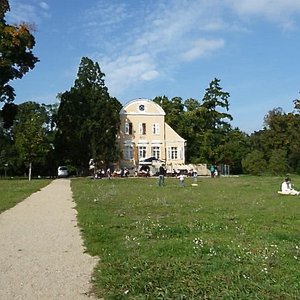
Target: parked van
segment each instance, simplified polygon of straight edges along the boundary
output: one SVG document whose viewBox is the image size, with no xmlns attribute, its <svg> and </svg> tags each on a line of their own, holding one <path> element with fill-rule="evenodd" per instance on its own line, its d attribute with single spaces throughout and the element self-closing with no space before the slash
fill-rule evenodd
<svg viewBox="0 0 300 300">
<path fill-rule="evenodd" d="M 58 172 L 57 174 L 59 178 L 68 177 L 68 168 L 65 166 L 59 166 L 58 168 Z"/>
</svg>

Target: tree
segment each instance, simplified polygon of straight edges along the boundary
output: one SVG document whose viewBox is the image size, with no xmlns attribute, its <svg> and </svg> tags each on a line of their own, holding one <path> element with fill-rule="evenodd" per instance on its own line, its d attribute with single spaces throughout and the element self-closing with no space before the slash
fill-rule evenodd
<svg viewBox="0 0 300 300">
<path fill-rule="evenodd" d="M 28 177 L 31 181 L 32 168 L 32 164 L 39 162 L 44 160 L 47 153 L 50 151 L 51 147 L 48 141 L 47 136 L 47 114 L 44 106 L 34 102 L 26 102 L 19 105 L 18 108 L 18 112 L 13 127 L 13 134 L 16 148 L 24 162 L 28 164 L 29 170 Z"/>
<path fill-rule="evenodd" d="M 58 131 L 56 141 L 56 151 L 61 157 L 61 163 L 69 163 L 76 167 L 79 172 L 86 172 L 88 167 L 88 162 L 92 157 L 96 163 L 107 166 L 118 159 L 120 154 L 117 146 L 116 139 L 120 124 L 119 112 L 122 106 L 118 100 L 110 96 L 104 82 L 104 78 L 105 74 L 101 72 L 99 64 L 86 57 L 82 57 L 74 85 L 70 90 L 59 95 L 60 100 L 60 104 L 58 109 L 57 120 Z"/>
<path fill-rule="evenodd" d="M 274 175 L 283 175 L 289 172 L 289 167 L 287 158 L 287 154 L 285 150 L 280 149 L 276 149 L 271 151 L 271 155 L 269 161 L 268 170 Z"/>
<path fill-rule="evenodd" d="M 3 121 L 3 127 L 6 129 L 10 129 L 8 128 L 12 127 L 15 117 L 16 117 L 18 105 L 17 105 L 13 103 L 5 103 L 3 106 L 1 111 L 0 111 Z"/>
<path fill-rule="evenodd" d="M 297 113 L 286 113 L 280 108 L 275 108 L 268 112 L 264 118 L 264 129 L 254 133 L 250 136 L 252 148 L 263 152 L 266 160 L 269 161 L 269 171 L 273 173 L 279 169 L 274 167 L 276 157 L 274 153 L 281 153 L 281 154 L 281 160 L 276 162 L 281 166 L 280 168 L 284 174 L 285 167 L 292 172 L 300 172 L 300 159 L 299 155 L 300 147 L 300 115 Z M 282 157 L 283 153 L 286 157 Z M 283 166 L 287 163 L 286 167 Z"/>
<path fill-rule="evenodd" d="M 203 109 L 198 101 L 198 100 L 190 98 L 184 102 L 185 110 L 183 130 L 183 136 L 187 142 L 186 157 L 187 161 L 195 163 L 203 163 L 203 161 L 206 161 L 204 153 L 200 151 L 203 140 L 205 120 L 204 118 Z"/>
<path fill-rule="evenodd" d="M 184 105 L 181 97 L 174 97 L 170 100 L 165 96 L 161 97 L 156 97 L 152 100 L 160 105 L 164 110 L 166 114 L 165 118 L 165 122 L 169 125 L 180 135 L 182 135 L 183 129 L 184 107 Z"/>
<path fill-rule="evenodd" d="M 216 78 L 210 82 L 209 87 L 207 88 L 201 104 L 201 116 L 204 121 L 203 128 L 203 132 L 200 143 L 201 145 L 200 151 L 204 161 L 210 163 L 217 164 L 222 163 L 222 156 L 220 156 L 221 150 L 222 145 L 224 145 L 226 139 L 226 135 L 230 132 L 231 126 L 229 122 L 233 119 L 231 115 L 227 112 L 229 109 L 229 99 L 230 95 L 228 92 L 224 92 L 220 86 L 220 80 Z"/>
<path fill-rule="evenodd" d="M 294 101 L 293 99 L 294 107 L 295 109 L 299 111 L 300 111 L 300 99 L 295 99 Z"/>
<path fill-rule="evenodd" d="M 170 100 L 165 96 L 153 98 L 153 101 L 159 104 L 164 110 L 166 114 L 166 122 L 180 135 L 187 141 L 186 161 L 196 163 L 212 163 L 214 164 L 222 162 L 223 157 L 222 152 L 222 147 L 226 141 L 226 137 L 231 129 L 231 125 L 227 122 L 232 120 L 232 116 L 227 112 L 229 109 L 229 93 L 223 91 L 219 84 L 220 80 L 215 78 L 209 85 L 203 98 L 202 103 L 199 103 L 198 100 L 190 98 L 183 102 L 181 97 L 175 97 Z"/>
<path fill-rule="evenodd" d="M 252 175 L 261 175 L 266 173 L 267 167 L 267 163 L 265 159 L 264 158 L 264 154 L 261 152 L 257 150 L 255 150 L 250 153 L 248 153 L 244 159 L 242 161 L 243 171 Z"/>
<path fill-rule="evenodd" d="M 35 64 L 39 61 L 38 58 L 33 55 L 32 50 L 35 45 L 35 39 L 31 33 L 32 29 L 29 24 L 11 25 L 6 24 L 4 17 L 6 12 L 10 10 L 8 0 L 1 0 L 0 9 L 0 101 L 5 102 L 13 101 L 15 97 L 15 93 L 13 87 L 8 84 L 11 80 L 22 78 L 25 73 L 34 68 Z"/>
<path fill-rule="evenodd" d="M 220 160 L 223 164 L 230 165 L 230 170 L 232 174 L 241 174 L 243 171 L 242 164 L 242 160 L 250 151 L 250 141 L 249 137 L 246 133 L 242 132 L 237 128 L 235 128 L 228 133 L 225 140 L 224 144 L 218 147 Z"/>
<path fill-rule="evenodd" d="M 220 129 L 225 130 L 230 129 L 230 125 L 228 122 L 228 120 L 232 121 L 232 116 L 226 112 L 219 111 L 220 108 L 228 112 L 229 108 L 229 100 L 230 94 L 223 91 L 219 84 L 220 80 L 216 78 L 210 82 L 209 86 L 206 90 L 206 92 L 203 98 L 201 106 L 205 109 L 205 114 L 206 124 L 205 129 L 209 129 L 213 130 Z"/>
</svg>

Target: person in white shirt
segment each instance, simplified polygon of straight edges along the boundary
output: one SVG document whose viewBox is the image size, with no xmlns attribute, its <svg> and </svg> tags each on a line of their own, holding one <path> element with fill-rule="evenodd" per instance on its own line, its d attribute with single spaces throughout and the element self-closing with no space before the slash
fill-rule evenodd
<svg viewBox="0 0 300 300">
<path fill-rule="evenodd" d="M 184 182 L 185 176 L 182 174 L 180 174 L 178 178 L 179 178 L 179 182 L 181 187 L 184 187 Z"/>
<path fill-rule="evenodd" d="M 281 194 L 292 195 L 299 195 L 300 193 L 300 192 L 295 190 L 296 189 L 293 189 L 290 178 L 288 177 L 282 182 L 281 189 Z"/>
</svg>

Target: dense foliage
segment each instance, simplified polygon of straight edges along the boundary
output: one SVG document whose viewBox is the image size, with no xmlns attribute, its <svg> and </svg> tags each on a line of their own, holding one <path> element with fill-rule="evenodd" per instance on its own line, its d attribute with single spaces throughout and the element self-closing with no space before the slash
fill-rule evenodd
<svg viewBox="0 0 300 300">
<path fill-rule="evenodd" d="M 258 132 L 254 132 L 250 137 L 250 143 L 251 147 L 248 155 L 246 158 L 246 164 L 252 164 L 251 168 L 255 168 L 255 175 L 259 169 L 258 173 L 285 174 L 289 172 L 293 172 L 300 173 L 300 116 L 295 102 L 295 111 L 290 113 L 286 113 L 280 108 L 276 108 L 268 112 L 265 117 L 264 122 L 264 128 Z M 251 173 L 248 168 L 246 166 L 246 170 Z"/>
<path fill-rule="evenodd" d="M 5 108 L 8 106 L 4 106 L 2 110 L 2 121 L 0 127 L 0 165 L 2 170 L 6 168 L 8 175 L 15 175 L 31 174 L 31 166 L 35 172 L 35 176 L 40 175 L 45 175 L 49 176 L 55 173 L 54 152 L 53 154 L 54 143 L 55 125 L 53 119 L 58 105 L 47 105 L 34 102 L 25 102 L 19 105 L 14 105 L 14 119 L 8 123 L 3 121 L 3 115 L 5 115 Z"/>
<path fill-rule="evenodd" d="M 228 112 L 229 108 L 229 93 L 223 91 L 220 85 L 220 80 L 215 78 L 209 85 L 201 102 L 191 98 L 184 101 L 178 96 L 170 100 L 166 97 L 157 97 L 153 100 L 162 106 L 166 113 L 166 122 L 180 134 L 187 141 L 186 158 L 188 162 L 197 163 L 220 164 L 229 164 L 233 173 L 242 173 L 241 160 L 249 148 L 247 135 L 236 128 L 233 129 L 230 124 L 232 117 Z"/>
<path fill-rule="evenodd" d="M 7 102 L 13 101 L 15 97 L 15 93 L 13 87 L 9 85 L 9 81 L 23 77 L 23 75 L 33 68 L 38 61 L 38 58 L 33 55 L 32 50 L 35 45 L 35 41 L 34 37 L 31 33 L 31 29 L 29 24 L 12 25 L 8 25 L 5 20 L 5 14 L 9 9 L 9 3 L 5 0 L 1 0 L 0 9 L 0 101 Z"/>
<path fill-rule="evenodd" d="M 109 166 L 109 164 L 118 160 L 119 156 L 119 152 L 116 142 L 116 138 L 119 128 L 120 123 L 119 112 L 121 108 L 121 104 L 117 99 L 110 96 L 104 82 L 104 75 L 101 71 L 99 65 L 85 56 L 81 61 L 78 73 L 74 85 L 70 90 L 59 95 L 60 103 L 57 115 L 57 125 L 58 129 L 56 143 L 57 155 L 61 161 L 73 165 L 78 169 L 79 173 L 87 173 L 89 160 L 92 159 L 99 165 Z"/>
</svg>

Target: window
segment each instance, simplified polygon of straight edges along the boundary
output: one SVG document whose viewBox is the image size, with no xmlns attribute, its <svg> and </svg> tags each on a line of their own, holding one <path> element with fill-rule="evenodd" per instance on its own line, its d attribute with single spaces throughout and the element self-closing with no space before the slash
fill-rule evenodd
<svg viewBox="0 0 300 300">
<path fill-rule="evenodd" d="M 125 125 L 125 134 L 133 135 L 132 134 L 132 123 L 128 122 L 126 122 Z"/>
<path fill-rule="evenodd" d="M 124 148 L 124 159 L 127 160 L 133 159 L 133 147 L 130 145 L 126 145 Z"/>
<path fill-rule="evenodd" d="M 158 123 L 154 123 L 152 129 L 152 133 L 155 134 L 159 134 L 159 124 Z"/>
<path fill-rule="evenodd" d="M 139 123 L 139 134 L 146 135 L 146 123 Z"/>
<path fill-rule="evenodd" d="M 177 147 L 169 147 L 168 150 L 168 159 L 178 159 L 178 152 Z"/>
<path fill-rule="evenodd" d="M 153 155 L 156 159 L 160 159 L 160 147 L 158 146 L 153 146 L 152 149 L 152 157 Z"/>
<path fill-rule="evenodd" d="M 146 146 L 139 146 L 139 159 L 144 158 L 146 158 Z"/>
</svg>

